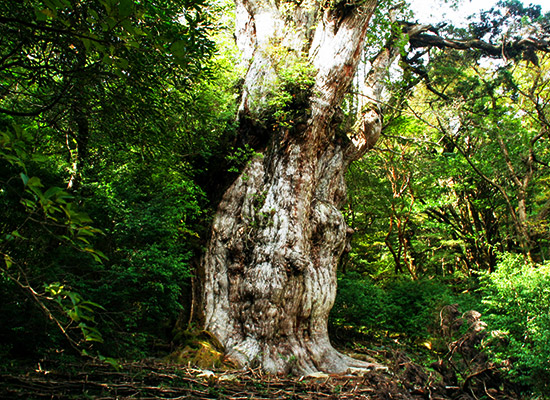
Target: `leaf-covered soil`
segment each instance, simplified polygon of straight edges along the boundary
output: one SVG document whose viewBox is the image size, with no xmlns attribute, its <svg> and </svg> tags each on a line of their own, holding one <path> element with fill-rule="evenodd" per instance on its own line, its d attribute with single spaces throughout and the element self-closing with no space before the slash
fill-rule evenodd
<svg viewBox="0 0 550 400">
<path fill-rule="evenodd" d="M 96 362 L 87 362 L 79 364 L 63 364 L 59 362 L 42 362 L 29 368 L 0 372 L 0 398 L 5 399 L 154 399 L 225 399 L 229 400 L 252 399 L 417 399 L 447 399 L 474 400 L 479 398 L 504 400 L 518 398 L 489 387 L 481 378 L 484 372 L 459 385 L 447 385 L 439 372 L 429 371 L 410 361 L 404 353 L 395 352 L 388 362 L 388 369 L 337 375 L 318 374 L 306 377 L 264 375 L 258 370 L 237 371 L 233 370 L 218 371 L 192 368 L 156 360 L 122 363 L 119 369 Z"/>
</svg>

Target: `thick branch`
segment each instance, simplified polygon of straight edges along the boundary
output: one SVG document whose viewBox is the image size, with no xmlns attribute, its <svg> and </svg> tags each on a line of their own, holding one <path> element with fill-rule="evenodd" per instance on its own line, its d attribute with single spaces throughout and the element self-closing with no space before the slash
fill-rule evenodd
<svg viewBox="0 0 550 400">
<path fill-rule="evenodd" d="M 503 56 L 508 57 L 512 57 L 525 54 L 537 50 L 537 51 L 550 52 L 550 42 L 546 40 L 529 37 L 501 44 L 492 44 L 477 38 L 465 39 L 459 39 L 445 38 L 436 34 L 426 33 L 427 30 L 437 31 L 434 27 L 426 25 L 413 25 L 404 28 L 404 32 L 409 35 L 409 42 L 413 48 L 432 47 L 443 48 L 450 48 L 460 50 L 465 50 L 472 49 L 479 50 L 485 55 L 499 58 Z"/>
</svg>

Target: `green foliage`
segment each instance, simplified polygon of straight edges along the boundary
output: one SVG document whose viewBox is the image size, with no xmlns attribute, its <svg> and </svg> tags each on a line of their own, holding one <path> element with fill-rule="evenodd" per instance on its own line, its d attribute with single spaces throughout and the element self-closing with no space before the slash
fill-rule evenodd
<svg viewBox="0 0 550 400">
<path fill-rule="evenodd" d="M 377 3 L 367 35 L 366 39 L 365 54 L 365 60 L 369 60 L 387 46 L 397 44 L 397 48 L 402 49 L 408 42 L 408 36 L 403 34 L 401 26 L 396 21 L 409 21 L 413 16 L 408 3 L 403 2 L 399 3 L 392 0 L 382 0 Z"/>
<path fill-rule="evenodd" d="M 387 321 L 387 311 L 388 305 L 384 290 L 374 284 L 371 280 L 367 279 L 356 273 L 339 277 L 338 282 L 338 292 L 334 306 L 331 312 L 330 322 L 336 327 L 349 325 L 365 335 L 377 330 L 382 330 Z"/>
<path fill-rule="evenodd" d="M 437 315 L 443 306 L 454 303 L 457 299 L 453 295 L 450 287 L 440 281 L 434 280 L 427 280 L 415 281 L 402 279 L 387 284 L 386 288 L 388 308 L 387 316 L 388 320 L 388 331 L 403 333 L 411 338 L 427 338 L 433 331 L 434 326 L 437 322 Z"/>
<path fill-rule="evenodd" d="M 100 305 L 90 301 L 84 300 L 80 294 L 66 289 L 61 283 L 57 282 L 45 285 L 44 289 L 46 294 L 58 304 L 63 311 L 70 319 L 71 323 L 75 323 L 80 330 L 85 341 L 90 342 L 103 342 L 102 336 L 99 330 L 94 326 L 96 321 L 94 315 L 97 309 L 106 310 Z"/>
<path fill-rule="evenodd" d="M 213 53 L 212 28 L 203 0 L 137 2 L 130 0 L 112 0 L 72 2 L 33 0 L 0 5 L 0 135 L 0 254 L 2 258 L 0 294 L 6 300 L 0 304 L 0 337 L 10 357 L 67 349 L 66 339 L 81 352 L 92 354 L 90 345 L 106 354 L 129 356 L 151 351 L 154 340 L 168 341 L 172 327 L 189 301 L 190 262 L 200 250 L 199 232 L 207 226 L 207 200 L 194 179 L 210 167 L 210 160 L 226 150 L 220 136 L 231 134 L 234 112 L 232 78 L 222 60 L 217 60 L 217 71 L 210 70 L 209 60 Z M 113 359 L 101 356 L 108 363 Z"/>
<path fill-rule="evenodd" d="M 548 393 L 550 377 L 550 263 L 536 265 L 526 262 L 522 256 L 507 253 L 501 256 L 495 272 L 483 275 L 481 291 L 483 298 L 485 320 L 492 337 L 488 339 L 488 347 L 492 358 L 497 365 L 504 365 L 510 379 L 527 387 L 534 387 L 541 393 Z"/>
<path fill-rule="evenodd" d="M 522 252 L 536 260 L 547 259 L 548 249 L 547 211 L 548 199 L 548 147 L 543 138 L 548 128 L 548 108 L 539 106 L 548 100 L 548 55 L 542 55 L 538 66 L 511 63 L 501 68 L 484 66 L 474 55 L 450 51 L 434 53 L 430 63 L 429 82 L 416 88 L 407 101 L 414 113 L 402 112 L 389 119 L 376 149 L 357 162 L 348 175 L 349 199 L 348 223 L 357 231 L 353 239 L 356 246 L 350 255 L 353 267 L 376 277 L 389 272 L 393 262 L 394 269 L 414 277 L 456 274 L 469 275 L 476 271 L 491 270 L 496 266 L 496 253 L 505 251 Z"/>
<path fill-rule="evenodd" d="M 6 343 L 16 350 L 26 340 L 25 344 L 31 352 L 35 341 L 46 339 L 32 330 L 35 321 L 28 319 L 23 312 L 31 303 L 59 328 L 57 333 L 63 335 L 76 350 L 85 351 L 79 339 L 72 331 L 79 331 L 84 342 L 102 342 L 101 334 L 96 326 L 95 313 L 101 306 L 83 298 L 81 294 L 59 283 L 42 283 L 58 279 L 70 268 L 62 267 L 64 263 L 72 264 L 80 256 L 80 266 L 94 261 L 98 263 L 107 258 L 102 252 L 92 246 L 92 242 L 101 231 L 91 225 L 91 219 L 77 205 L 74 197 L 58 186 L 48 186 L 33 174 L 41 168 L 46 158 L 31 149 L 29 133 L 16 125 L 3 132 L 0 142 L 0 165 L 2 169 L 0 176 L 1 227 L 0 250 L 4 263 L 0 268 L 1 281 L 0 292 L 8 301 L 2 303 L 3 327 L 0 333 Z M 13 336 L 17 331 L 20 337 Z"/>
<path fill-rule="evenodd" d="M 239 147 L 232 152 L 226 155 L 226 160 L 229 166 L 228 172 L 232 172 L 236 173 L 242 170 L 248 161 L 250 161 L 253 157 L 258 156 L 262 156 L 262 154 L 254 151 L 250 145 L 246 144 L 242 147 Z"/>
<path fill-rule="evenodd" d="M 175 327 L 189 317 L 195 268 L 203 249 L 216 198 L 223 194 L 224 176 L 238 172 L 256 152 L 251 146 L 235 147 L 236 57 L 227 38 L 215 55 L 210 16 L 214 10 L 202 0 L 151 1 L 111 0 L 70 2 L 65 0 L 0 2 L 0 298 L 0 357 L 26 356 L 34 358 L 67 348 L 67 341 L 81 353 L 95 354 L 100 349 L 103 361 L 116 365 L 114 358 L 156 355 L 168 349 Z M 408 70 L 394 87 L 402 91 L 390 105 L 406 103 L 414 112 L 388 111 L 382 139 L 348 174 L 349 196 L 346 218 L 355 231 L 352 251 L 346 260 L 330 322 L 334 329 L 351 329 L 362 334 L 424 340 L 433 336 L 438 315 L 444 305 L 475 302 L 469 294 L 456 294 L 476 286 L 475 279 L 463 279 L 495 268 L 497 251 L 526 252 L 539 261 L 548 257 L 549 152 L 544 132 L 548 133 L 548 57 L 541 57 L 537 67 L 510 63 L 501 68 L 484 67 L 477 56 L 431 49 L 425 84 L 410 92 L 410 86 L 418 82 Z M 518 383 L 548 391 L 550 340 L 550 264 L 526 265 L 520 256 L 503 255 L 494 274 L 482 273 L 481 287 L 489 329 L 500 333 L 487 343 L 494 361 L 508 364 L 509 376 Z M 298 133 L 309 117 L 307 107 L 314 85 L 315 71 L 304 55 L 297 55 L 278 43 L 268 50 L 277 78 L 266 98 L 257 126 L 266 130 L 280 129 Z M 387 19 L 393 2 L 379 2 L 367 42 L 369 58 L 391 39 L 405 57 L 407 37 Z M 509 32 L 516 37 L 530 24 L 543 24 L 547 16 L 508 1 L 509 16 L 520 23 Z M 275 210 L 261 212 L 266 196 L 262 191 L 251 198 L 257 215 L 249 227 L 272 223 Z M 529 244 L 522 248 L 514 214 L 519 214 L 522 198 Z M 469 30 L 497 35 L 504 25 L 485 20 L 470 26 Z M 346 13 L 360 3 L 337 1 L 331 6 Z"/>
<path fill-rule="evenodd" d="M 414 281 L 406 279 L 400 279 L 390 280 L 385 283 L 375 282 L 356 273 L 350 273 L 340 277 L 338 281 L 338 290 L 335 305 L 332 311 L 330 320 L 333 327 L 337 328 L 348 327 L 361 334 L 372 335 L 383 333 L 390 336 L 401 335 L 411 341 L 428 339 L 434 334 L 439 312 L 446 305 L 457 303 L 466 303 L 471 300 L 466 296 L 460 297 L 454 293 L 451 284 L 437 280 L 427 280 Z"/>
<path fill-rule="evenodd" d="M 287 129 L 307 121 L 307 116 L 303 112 L 308 112 L 306 107 L 309 98 L 312 94 L 312 90 L 315 80 L 316 69 L 311 64 L 305 54 L 296 54 L 293 50 L 275 42 L 264 51 L 271 62 L 271 67 L 275 70 L 276 78 L 269 89 L 260 114 L 255 117 L 260 125 L 270 129 L 281 127 Z"/>
<path fill-rule="evenodd" d="M 446 305 L 458 303 L 461 310 L 480 310 L 490 333 L 481 349 L 472 345 L 457 370 L 466 379 L 466 370 L 475 371 L 473 365 L 484 357 L 478 353 L 487 348 L 494 362 L 515 382 L 524 385 L 526 393 L 537 386 L 539 393 L 548 393 L 549 369 L 548 265 L 543 261 L 548 259 L 549 153 L 547 139 L 548 127 L 548 75 L 550 58 L 542 52 L 520 54 L 505 50 L 507 59 L 501 64 L 487 62 L 476 52 L 431 48 L 429 60 L 424 54 L 425 49 L 409 49 L 399 46 L 401 50 L 410 50 L 407 60 L 415 69 L 405 70 L 391 89 L 398 91 L 386 107 L 384 131 L 375 148 L 352 166 L 347 176 L 349 205 L 345 211 L 348 224 L 354 228 L 351 251 L 342 266 L 343 271 L 332 320 L 333 327 L 347 327 L 370 333 L 379 331 L 414 339 L 432 339 L 433 349 L 445 352 L 450 348 L 449 361 L 468 335 L 464 324 L 451 343 L 436 333 L 438 313 Z M 464 38 L 481 37 L 504 46 L 525 36 L 529 25 L 529 34 L 547 32 L 547 19 L 537 6 L 524 7 L 517 1 L 502 2 L 463 31 L 449 27 L 447 34 Z M 472 293 L 477 290 L 483 295 L 484 307 Z"/>
<path fill-rule="evenodd" d="M 199 232 L 204 235 L 203 227 L 205 198 L 201 190 L 183 174 L 153 166 L 133 166 L 129 169 L 118 171 L 116 180 L 105 179 L 104 184 L 92 188 L 94 203 L 89 206 L 90 211 L 105 227 L 106 238 L 98 244 L 105 248 L 110 260 L 105 268 L 96 267 L 96 271 L 101 277 L 101 285 L 88 288 L 91 297 L 102 303 L 111 317 L 105 316 L 104 322 L 109 328 L 110 341 L 106 347 L 117 355 L 128 354 L 139 355 L 152 350 L 154 339 L 168 341 L 172 329 L 190 298 L 191 261 L 200 248 Z"/>
<path fill-rule="evenodd" d="M 278 86 L 270 96 L 267 106 L 271 112 L 275 127 L 289 128 L 301 122 L 305 122 L 305 116 L 301 115 L 303 107 L 307 102 L 312 93 L 311 91 L 313 87 L 316 70 L 310 63 L 305 60 L 298 59 L 286 66 L 278 69 L 277 73 L 278 77 Z"/>
</svg>

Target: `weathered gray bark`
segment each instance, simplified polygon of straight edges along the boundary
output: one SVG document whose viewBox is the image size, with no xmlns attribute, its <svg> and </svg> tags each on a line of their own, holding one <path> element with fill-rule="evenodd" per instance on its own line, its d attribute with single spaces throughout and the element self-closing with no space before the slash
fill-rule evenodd
<svg viewBox="0 0 550 400">
<path fill-rule="evenodd" d="M 367 363 L 352 359 L 337 352 L 330 344 L 327 329 L 328 315 L 334 301 L 336 289 L 336 266 L 345 246 L 349 230 L 339 210 L 346 194 L 344 174 L 350 162 L 359 157 L 376 142 L 381 128 L 379 110 L 371 104 L 362 108 L 360 118 L 349 138 L 337 133 L 338 119 L 335 115 L 355 73 L 376 1 L 366 1 L 361 7 L 339 10 L 321 7 L 319 3 L 275 3 L 263 0 L 238 0 L 237 5 L 237 40 L 249 65 L 245 81 L 240 114 L 241 125 L 246 124 L 248 131 L 265 130 L 256 119 L 263 115 L 277 79 L 277 69 L 286 62 L 270 52 L 274 43 L 282 46 L 292 61 L 305 56 L 316 69 L 315 80 L 310 97 L 297 114 L 306 116 L 299 126 L 280 126 L 268 131 L 268 141 L 263 154 L 252 159 L 239 177 L 224 195 L 213 223 L 212 234 L 204 259 L 204 286 L 205 328 L 214 334 L 226 348 L 229 356 L 243 365 L 260 365 L 269 372 L 280 373 L 342 372 L 351 367 L 369 367 Z M 381 64 L 387 66 L 388 58 L 380 56 Z"/>
</svg>

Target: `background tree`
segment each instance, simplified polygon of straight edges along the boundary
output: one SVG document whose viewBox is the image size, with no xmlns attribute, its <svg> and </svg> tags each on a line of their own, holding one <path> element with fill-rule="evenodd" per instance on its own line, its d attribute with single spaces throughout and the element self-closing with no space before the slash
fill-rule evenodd
<svg viewBox="0 0 550 400">
<path fill-rule="evenodd" d="M 527 204 L 535 199 L 526 193 L 534 191 L 546 193 L 544 186 L 534 187 L 546 173 L 546 157 L 544 113 L 539 114 L 534 103 L 541 112 L 546 105 L 544 73 L 546 60 L 544 36 L 546 17 L 540 14 L 540 8 L 526 8 L 511 2 L 484 14 L 484 22 L 471 24 L 468 30 L 439 29 L 440 37 L 427 26 L 404 26 L 410 37 L 410 46 L 402 58 L 403 74 L 396 87 L 400 94 L 394 101 L 390 96 L 386 101 L 386 121 L 379 153 L 370 153 L 360 163 L 378 162 L 389 178 L 381 178 L 380 185 L 392 185 L 397 188 L 386 202 L 395 202 L 394 195 L 409 184 L 415 187 L 416 199 L 412 220 L 415 224 L 408 234 L 417 256 L 430 274 L 463 269 L 468 275 L 471 271 L 495 268 L 497 251 L 521 249 L 526 255 L 540 260 L 546 257 L 531 250 L 547 240 L 539 236 L 535 244 L 531 238 L 534 221 L 541 222 L 538 212 L 544 208 L 545 201 L 542 197 L 539 204 Z M 409 175 L 405 170 L 396 185 L 396 165 L 393 160 L 400 152 L 407 161 L 405 168 L 410 168 L 418 174 L 409 182 Z M 501 39 L 502 18 L 507 20 L 506 44 L 510 57 L 500 61 L 488 61 L 503 56 L 495 51 Z M 536 65 L 530 60 L 524 60 L 525 54 L 540 48 Z M 353 193 L 353 204 L 368 208 L 360 204 L 361 192 Z M 537 92 L 541 96 L 530 99 L 528 94 Z M 362 167 L 369 175 L 378 173 Z M 435 264 L 427 269 L 428 259 Z M 408 150 L 395 152 L 395 147 Z M 381 209 L 377 215 L 388 214 Z M 476 52 L 464 51 L 473 47 Z M 405 108 L 394 106 L 403 103 Z"/>
<path fill-rule="evenodd" d="M 209 73 L 208 63 L 213 51 L 212 25 L 205 17 L 204 2 L 161 2 L 105 1 L 99 2 L 35 1 L 1 4 L 0 123 L 2 134 L 1 172 L 2 230 L 0 249 L 4 258 L 2 292 L 9 301 L 2 303 L 2 333 L 7 352 L 13 355 L 64 347 L 33 303 L 39 302 L 47 317 L 53 318 L 77 346 L 81 339 L 71 333 L 84 323 L 88 326 L 82 340 L 100 341 L 96 324 L 100 322 L 103 338 L 110 339 L 102 351 L 112 355 L 151 350 L 154 337 L 166 338 L 182 310 L 193 251 L 198 244 L 196 228 L 205 216 L 204 194 L 194 181 L 192 165 L 208 152 L 214 126 L 223 135 L 231 111 L 230 98 L 213 94 L 226 79 L 221 73 Z M 146 329 L 136 333 L 138 324 Z M 100 303 L 108 310 L 92 305 Z"/>
<path fill-rule="evenodd" d="M 458 373 L 454 376 L 459 385 L 466 385 L 470 376 L 464 364 L 459 365 L 451 354 L 459 349 L 441 345 L 440 327 L 446 326 L 444 313 L 454 306 L 463 320 L 468 314 L 462 312 L 473 308 L 482 312 L 480 319 L 487 322 L 486 339 L 476 351 L 476 357 L 481 357 L 480 350 L 487 353 L 491 364 L 479 365 L 469 371 L 498 368 L 505 383 L 519 392 L 530 393 L 544 380 L 547 361 L 536 356 L 543 352 L 539 338 L 545 337 L 547 315 L 534 310 L 548 303 L 539 286 L 546 280 L 547 236 L 546 222 L 548 150 L 545 116 L 548 110 L 547 77 L 548 15 L 543 15 L 538 7 L 524 7 L 517 2 L 503 2 L 466 29 L 403 24 L 409 40 L 401 59 L 402 75 L 391 81 L 398 94 L 384 98 L 385 118 L 381 138 L 374 149 L 353 165 L 348 175 L 350 210 L 346 210 L 348 221 L 356 230 L 349 255 L 342 264 L 341 283 L 330 325 L 340 341 L 362 332 L 371 339 L 386 335 L 401 343 L 408 341 L 429 345 L 442 365 L 451 365 Z M 398 235 L 389 236 L 391 246 L 384 246 L 384 239 L 397 217 L 387 204 L 402 205 L 415 262 L 420 282 L 411 282 L 406 269 L 400 272 L 392 250 L 399 249 Z M 401 188 L 412 188 L 414 204 L 401 196 Z M 544 385 L 537 390 L 545 393 Z"/>
</svg>

